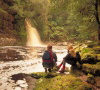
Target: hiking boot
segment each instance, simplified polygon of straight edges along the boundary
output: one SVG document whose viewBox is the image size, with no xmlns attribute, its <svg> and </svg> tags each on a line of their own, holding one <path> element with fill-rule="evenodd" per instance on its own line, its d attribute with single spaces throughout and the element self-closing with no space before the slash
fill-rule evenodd
<svg viewBox="0 0 100 90">
<path fill-rule="evenodd" d="M 45 68 L 45 73 L 47 73 L 47 68 Z"/>
<path fill-rule="evenodd" d="M 58 71 L 61 73 L 62 73 L 66 72 L 63 70 Z"/>
<path fill-rule="evenodd" d="M 62 69 L 58 72 L 63 73 L 65 72 L 65 66 L 63 65 Z"/>
</svg>

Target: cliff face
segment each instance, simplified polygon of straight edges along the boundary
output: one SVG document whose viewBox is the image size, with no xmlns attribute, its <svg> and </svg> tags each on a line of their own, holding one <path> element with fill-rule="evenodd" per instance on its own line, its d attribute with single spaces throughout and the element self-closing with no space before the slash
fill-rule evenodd
<svg viewBox="0 0 100 90">
<path fill-rule="evenodd" d="M 14 23 L 14 17 L 12 13 L 9 13 L 13 11 L 9 10 L 9 5 L 12 5 L 13 1 L 12 3 L 12 0 L 0 0 L 0 41 L 1 41 L 0 45 L 11 45 L 15 43 L 16 39 L 15 35 L 14 34 L 14 26 L 13 21 Z"/>
</svg>

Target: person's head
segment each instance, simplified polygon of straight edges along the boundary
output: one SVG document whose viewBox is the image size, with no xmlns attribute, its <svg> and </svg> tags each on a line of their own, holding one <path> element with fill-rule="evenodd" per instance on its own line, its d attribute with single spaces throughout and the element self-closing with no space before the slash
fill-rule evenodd
<svg viewBox="0 0 100 90">
<path fill-rule="evenodd" d="M 52 51 L 52 45 L 47 45 L 47 49 L 48 51 Z"/>
<path fill-rule="evenodd" d="M 73 56 L 75 57 L 76 55 L 75 51 L 72 45 L 68 46 L 67 50 L 68 48 L 68 53 L 69 53 Z"/>
<path fill-rule="evenodd" d="M 74 46 L 70 45 L 67 47 L 68 51 L 69 51 L 73 49 L 73 47 Z"/>
</svg>

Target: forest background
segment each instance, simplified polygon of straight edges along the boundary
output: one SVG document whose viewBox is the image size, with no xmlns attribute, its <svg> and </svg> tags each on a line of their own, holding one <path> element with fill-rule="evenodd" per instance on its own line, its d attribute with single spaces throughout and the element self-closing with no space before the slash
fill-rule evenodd
<svg viewBox="0 0 100 90">
<path fill-rule="evenodd" d="M 25 23 L 25 19 L 27 18 L 31 20 L 32 26 L 36 28 L 38 31 L 42 40 L 45 41 L 63 42 L 72 41 L 72 42 L 74 41 L 83 42 L 89 40 L 93 41 L 97 41 L 99 39 L 100 23 L 100 1 L 98 0 L 0 0 L 0 33 L 2 38 L 3 33 L 6 37 L 6 34 L 12 36 L 16 38 L 20 38 L 23 43 L 26 42 L 27 33 L 26 32 Z"/>
</svg>

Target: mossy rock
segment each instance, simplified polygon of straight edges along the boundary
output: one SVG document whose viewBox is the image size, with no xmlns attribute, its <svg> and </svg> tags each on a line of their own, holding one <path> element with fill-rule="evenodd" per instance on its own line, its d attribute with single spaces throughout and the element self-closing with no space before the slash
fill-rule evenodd
<svg viewBox="0 0 100 90">
<path fill-rule="evenodd" d="M 86 59 L 91 58 L 96 58 L 98 56 L 94 53 L 90 52 L 89 53 L 85 53 L 82 55 L 81 56 L 82 59 L 85 59 L 88 58 Z"/>
<path fill-rule="evenodd" d="M 83 64 L 83 71 L 87 73 L 94 74 L 92 75 L 100 76 L 100 62 L 96 63 L 98 64 Z"/>
<path fill-rule="evenodd" d="M 98 60 L 100 60 L 100 54 L 96 54 Z"/>
<path fill-rule="evenodd" d="M 95 51 L 91 48 L 83 48 L 81 51 L 81 55 L 83 55 L 87 53 L 89 54 L 93 54 L 94 52 Z"/>
<path fill-rule="evenodd" d="M 95 78 L 92 74 L 88 74 L 87 78 L 87 82 L 91 84 L 95 84 L 96 83 Z"/>
<path fill-rule="evenodd" d="M 95 46 L 97 47 L 93 47 L 93 51 L 94 50 L 96 54 L 100 54 L 100 46 Z"/>
<path fill-rule="evenodd" d="M 58 74 L 53 72 L 51 73 L 37 72 L 39 73 L 32 73 L 31 76 L 37 79 L 44 78 L 52 78 L 57 76 Z"/>
<path fill-rule="evenodd" d="M 73 75 L 58 75 L 58 76 L 51 78 L 42 78 L 38 79 L 38 80 L 36 84 L 36 88 L 33 90 L 52 90 L 50 89 L 55 90 L 92 90 L 92 87 L 86 83 L 82 82 L 80 79 Z"/>
<path fill-rule="evenodd" d="M 0 13 L 3 13 L 8 14 L 8 12 L 1 8 L 0 9 Z"/>
<path fill-rule="evenodd" d="M 92 48 L 95 50 L 100 50 L 100 46 L 96 46 Z"/>
<path fill-rule="evenodd" d="M 95 64 L 97 63 L 97 58 L 96 54 L 85 53 L 82 57 L 82 63 Z"/>
<path fill-rule="evenodd" d="M 90 48 L 92 48 L 98 45 L 98 42 L 91 42 L 86 45 Z"/>
<path fill-rule="evenodd" d="M 86 48 L 88 46 L 84 44 L 83 45 L 79 44 L 80 45 L 75 45 L 74 49 L 76 50 L 74 51 L 79 51 L 79 52 Z"/>
</svg>

